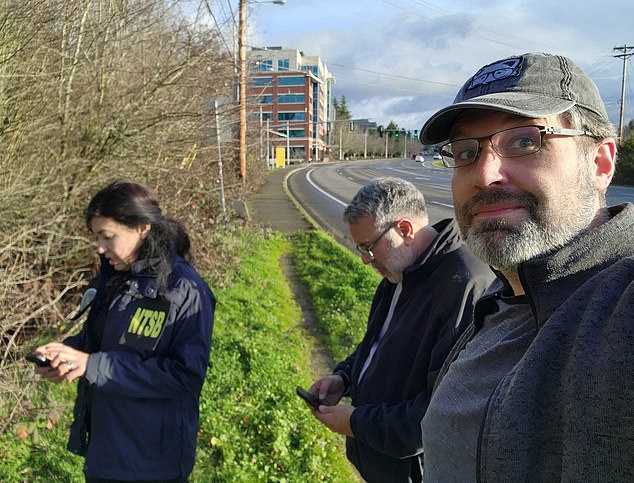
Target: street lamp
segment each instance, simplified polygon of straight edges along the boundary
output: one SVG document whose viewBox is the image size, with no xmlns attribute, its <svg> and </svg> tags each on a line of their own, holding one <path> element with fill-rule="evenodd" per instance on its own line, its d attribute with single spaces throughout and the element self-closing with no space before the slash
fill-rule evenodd
<svg viewBox="0 0 634 483">
<path fill-rule="evenodd" d="M 240 174 L 243 186 L 246 187 L 246 132 L 247 110 L 246 91 L 247 93 L 246 74 L 246 12 L 247 0 L 240 0 L 239 33 L 239 64 L 240 68 L 239 77 L 239 132 L 238 136 L 239 142 L 239 156 Z M 287 0 L 280 0 L 260 1 L 250 0 L 249 3 L 271 3 L 281 5 L 285 4 Z"/>
</svg>

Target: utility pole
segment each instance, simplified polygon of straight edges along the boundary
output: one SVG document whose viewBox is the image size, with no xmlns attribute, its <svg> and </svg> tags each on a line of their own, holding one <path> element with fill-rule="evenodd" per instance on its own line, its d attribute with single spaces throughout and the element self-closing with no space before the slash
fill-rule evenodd
<svg viewBox="0 0 634 483">
<path fill-rule="evenodd" d="M 339 141 L 339 160 L 343 160 L 343 125 L 341 122 L 340 126 Z"/>
<path fill-rule="evenodd" d="M 367 153 L 368 135 L 368 130 L 367 127 L 364 131 L 364 159 L 367 159 Z"/>
<path fill-rule="evenodd" d="M 239 143 L 239 161 L 240 175 L 243 187 L 246 187 L 246 120 L 247 116 L 246 95 L 247 90 L 246 81 L 246 24 L 247 0 L 240 0 L 239 25 L 239 119 L 239 131 L 238 135 Z"/>
<path fill-rule="evenodd" d="M 224 185 L 223 172 L 222 155 L 220 133 L 220 127 L 218 111 L 218 100 L 217 97 L 214 101 L 214 110 L 216 133 L 216 138 L 218 161 L 219 174 L 220 192 L 220 197 L 221 211 L 223 216 L 227 215 L 226 214 L 226 209 L 225 198 Z"/>
<path fill-rule="evenodd" d="M 403 135 L 404 145 L 403 152 L 404 150 L 403 157 L 403 158 L 407 159 L 407 134 L 406 131 Z"/>
<path fill-rule="evenodd" d="M 623 127 L 624 109 L 625 99 L 626 77 L 626 71 L 627 59 L 633 55 L 634 55 L 634 52 L 628 52 L 628 49 L 634 49 L 633 47 L 626 44 L 621 47 L 616 47 L 612 50 L 623 52 L 622 53 L 614 55 L 614 57 L 619 57 L 623 58 L 622 90 L 620 109 L 619 132 L 619 139 L 618 137 L 619 147 L 623 142 Z"/>
<path fill-rule="evenodd" d="M 286 165 L 290 165 L 290 123 L 288 119 L 286 122 Z"/>
</svg>

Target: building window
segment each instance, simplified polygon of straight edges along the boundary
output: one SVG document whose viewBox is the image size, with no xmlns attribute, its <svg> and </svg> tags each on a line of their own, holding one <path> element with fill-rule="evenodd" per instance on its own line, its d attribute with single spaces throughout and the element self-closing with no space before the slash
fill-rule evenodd
<svg viewBox="0 0 634 483">
<path fill-rule="evenodd" d="M 251 85 L 254 87 L 263 87 L 272 86 L 273 82 L 273 81 L 272 77 L 255 77 L 251 79 Z"/>
<path fill-rule="evenodd" d="M 272 71 L 273 69 L 273 61 L 269 59 L 270 60 L 260 60 L 255 63 L 255 69 L 253 70 L 260 71 Z"/>
<path fill-rule="evenodd" d="M 273 96 L 271 95 L 262 95 L 264 96 L 260 96 L 257 98 L 259 103 L 262 104 L 272 104 L 273 102 Z"/>
<path fill-rule="evenodd" d="M 278 59 L 278 71 L 289 71 L 289 59 Z"/>
<path fill-rule="evenodd" d="M 302 103 L 302 105 L 305 101 L 305 97 L 304 94 L 287 94 L 283 95 L 279 95 L 278 98 L 278 104 L 297 103 Z"/>
<path fill-rule="evenodd" d="M 300 138 L 305 136 L 305 130 L 303 129 L 290 129 L 289 132 L 289 138 Z"/>
<path fill-rule="evenodd" d="M 305 120 L 305 113 L 303 112 L 281 112 L 279 113 L 278 114 L 278 120 L 283 121 L 289 120 L 291 121 L 295 120 L 296 121 Z"/>
<path fill-rule="evenodd" d="M 318 66 L 302 66 L 301 70 L 306 71 L 312 72 L 315 76 L 318 76 Z"/>
<path fill-rule="evenodd" d="M 299 77 L 295 76 L 291 77 L 278 77 L 278 86 L 303 86 L 305 83 L 305 77 L 303 76 Z"/>
</svg>

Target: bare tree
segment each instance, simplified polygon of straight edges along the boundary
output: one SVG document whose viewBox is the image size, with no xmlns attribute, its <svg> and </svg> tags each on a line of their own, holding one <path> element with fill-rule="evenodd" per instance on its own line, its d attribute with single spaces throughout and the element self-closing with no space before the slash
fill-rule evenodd
<svg viewBox="0 0 634 483">
<path fill-rule="evenodd" d="M 80 214 L 95 189 L 118 177 L 135 178 L 157 189 L 167 212 L 189 226 L 195 247 L 203 248 L 198 264 L 213 266 L 200 240 L 218 221 L 217 164 L 215 142 L 206 135 L 209 118 L 204 106 L 216 96 L 231 97 L 233 60 L 223 47 L 218 31 L 179 9 L 184 3 L 150 0 L 5 0 L 0 10 L 0 205 L 0 366 L 0 381 L 2 405 L 18 403 L 24 389 L 13 383 L 27 368 L 19 362 L 23 347 L 48 329 L 64 330 L 63 319 L 71 311 L 91 273 L 91 239 Z M 228 189 L 239 183 L 230 170 L 226 173 Z"/>
</svg>

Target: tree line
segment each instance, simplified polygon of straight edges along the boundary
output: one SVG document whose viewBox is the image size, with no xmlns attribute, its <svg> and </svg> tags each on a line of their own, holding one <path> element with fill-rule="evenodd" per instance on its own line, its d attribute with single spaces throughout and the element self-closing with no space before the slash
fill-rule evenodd
<svg viewBox="0 0 634 483">
<path fill-rule="evenodd" d="M 337 121 L 332 129 L 333 136 L 332 159 L 352 159 L 394 157 L 409 157 L 412 153 L 422 150 L 422 145 L 415 134 L 400 127 L 391 119 L 387 126 L 379 125 L 371 129 L 356 129 L 356 123 L 353 116 L 348 107 L 345 95 L 341 95 L 341 99 L 333 98 L 333 107 Z M 350 123 L 341 122 L 346 120 Z"/>
</svg>

